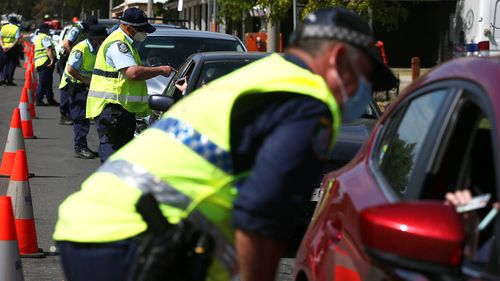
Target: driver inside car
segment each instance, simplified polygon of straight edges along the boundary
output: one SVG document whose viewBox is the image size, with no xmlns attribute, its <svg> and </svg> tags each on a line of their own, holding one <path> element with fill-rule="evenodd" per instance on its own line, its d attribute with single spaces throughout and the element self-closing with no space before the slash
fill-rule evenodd
<svg viewBox="0 0 500 281">
<path fill-rule="evenodd" d="M 487 268 L 488 273 L 499 275 L 499 270 L 496 266 L 498 263 L 498 251 L 495 250 L 495 232 L 497 227 L 493 226 L 493 232 L 485 237 L 481 237 L 487 229 L 488 225 L 495 225 L 495 220 L 498 220 L 497 215 L 497 211 L 500 210 L 500 202 L 496 201 L 491 204 L 491 209 L 486 216 L 480 217 L 478 213 L 474 211 L 479 209 L 472 209 L 463 213 L 466 234 L 469 241 L 468 242 L 464 250 L 464 254 L 475 263 L 482 265 L 488 265 Z M 474 197 L 469 189 L 452 191 L 445 194 L 445 204 L 454 206 L 455 208 L 468 205 Z"/>
</svg>

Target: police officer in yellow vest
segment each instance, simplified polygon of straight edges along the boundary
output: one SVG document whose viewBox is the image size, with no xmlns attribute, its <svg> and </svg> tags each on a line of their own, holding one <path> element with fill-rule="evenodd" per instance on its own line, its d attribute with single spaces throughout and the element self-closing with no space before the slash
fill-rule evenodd
<svg viewBox="0 0 500 281">
<path fill-rule="evenodd" d="M 99 23 L 96 17 L 91 15 L 86 18 L 84 22 L 78 23 L 73 26 L 64 36 L 61 47 L 61 50 L 59 54 L 59 60 L 57 64 L 58 73 L 59 73 L 62 81 L 62 76 L 70 53 L 73 47 L 80 42 L 86 39 L 90 27 Z M 64 125 L 69 125 L 73 124 L 72 120 L 70 116 L 70 107 L 68 93 L 64 90 L 60 90 L 60 103 L 59 107 L 61 116 L 59 124 Z"/>
<path fill-rule="evenodd" d="M 250 64 L 210 83 L 178 102 L 153 126 L 112 156 L 82 184 L 82 190 L 70 196 L 60 207 L 54 238 L 58 242 L 64 270 L 69 281 L 76 280 L 227 280 L 239 272 L 242 281 L 273 281 L 277 264 L 294 221 L 303 217 L 305 207 L 321 175 L 321 168 L 330 152 L 342 120 L 360 117 L 366 109 L 373 90 L 390 89 L 396 84 L 396 78 L 377 55 L 371 30 L 365 20 L 348 10 L 335 8 L 316 11 L 309 15 L 295 34 L 283 57 L 275 54 Z"/>
<path fill-rule="evenodd" d="M 149 115 L 147 87 L 145 80 L 160 75 L 169 76 L 172 70 L 169 66 L 146 67 L 141 65 L 141 61 L 138 53 L 132 43 L 144 41 L 147 34 L 155 31 L 154 27 L 148 23 L 145 12 L 137 8 L 129 8 L 124 13 L 120 21 L 120 28 L 109 35 L 98 50 L 87 102 L 86 118 L 95 119 L 100 140 L 99 155 L 103 163 L 109 156 L 133 138 L 135 129 L 135 115 L 144 116 Z"/>
<path fill-rule="evenodd" d="M 96 153 L 89 149 L 87 143 L 87 137 L 89 130 L 90 121 L 86 117 L 86 106 L 87 96 L 92 74 L 94 68 L 97 51 L 104 40 L 107 36 L 107 32 L 104 26 L 92 25 L 89 30 L 87 39 L 79 43 L 73 47 L 70 53 L 68 61 L 62 76 L 61 82 L 59 88 L 68 95 L 70 116 L 73 122 L 74 140 L 74 156 L 77 158 L 90 159 L 95 157 Z"/>
<path fill-rule="evenodd" d="M 17 25 L 17 17 L 9 17 L 9 23 L 2 26 L 0 30 L 0 52 L 2 52 L 1 57 L 2 55 L 4 59 L 3 68 L 0 64 L 0 85 L 5 84 L 9 86 L 13 86 L 17 85 L 13 82 L 15 69 L 19 58 L 19 48 L 18 50 L 20 39 L 20 29 Z"/>
<path fill-rule="evenodd" d="M 43 23 L 38 26 L 38 33 L 35 40 L 34 62 L 39 78 L 39 83 L 36 91 L 35 98 L 36 100 L 35 105 L 40 106 L 58 106 L 59 104 L 54 98 L 53 88 L 52 90 L 53 82 L 53 76 L 56 60 L 55 47 L 49 35 L 49 25 Z M 47 103 L 42 100 L 45 96 Z"/>
</svg>

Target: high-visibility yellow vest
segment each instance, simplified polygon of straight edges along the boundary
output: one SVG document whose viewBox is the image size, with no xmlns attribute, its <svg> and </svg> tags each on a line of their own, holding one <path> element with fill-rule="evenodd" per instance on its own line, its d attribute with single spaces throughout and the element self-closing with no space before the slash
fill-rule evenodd
<svg viewBox="0 0 500 281">
<path fill-rule="evenodd" d="M 11 47 L 14 43 L 16 40 L 16 34 L 20 28 L 16 25 L 12 24 L 9 23 L 1 27 L 1 38 L 4 46 L 7 47 Z"/>
<path fill-rule="evenodd" d="M 182 100 L 167 112 L 161 120 L 114 154 L 99 169 L 83 183 L 81 191 L 72 195 L 61 205 L 54 235 L 55 240 L 82 242 L 107 242 L 130 238 L 146 230 L 147 226 L 135 209 L 135 205 L 142 193 L 152 192 L 159 202 L 164 216 L 173 224 L 184 218 L 189 219 L 194 225 L 211 235 L 215 241 L 215 260 L 210 268 L 208 280 L 227 280 L 236 273 L 236 255 L 234 247 L 234 231 L 231 226 L 232 203 L 237 194 L 236 183 L 244 180 L 250 171 L 234 174 L 232 164 L 230 138 L 231 112 L 236 101 L 244 95 L 264 95 L 271 92 L 287 92 L 309 96 L 325 103 L 331 111 L 333 132 L 338 132 L 341 120 L 338 106 L 322 77 L 285 60 L 278 55 L 272 55 L 244 67 L 211 83 Z M 334 142 L 332 137 L 331 149 Z"/>
<path fill-rule="evenodd" d="M 49 36 L 43 33 L 39 33 L 35 41 L 34 59 L 35 63 L 35 67 L 38 67 L 43 65 L 49 58 L 46 49 L 43 45 L 42 42 L 44 38 L 49 37 Z M 55 51 L 54 46 L 52 40 L 51 42 L 51 49 L 53 53 L 53 54 L 55 58 Z"/>
<path fill-rule="evenodd" d="M 95 64 L 96 54 L 91 52 L 89 45 L 90 44 L 86 39 L 73 47 L 71 52 L 70 57 L 74 55 L 81 56 L 82 58 L 82 63 L 80 67 L 79 73 L 83 76 L 89 78 L 92 76 L 93 69 Z M 67 69 L 67 65 L 65 66 L 59 88 L 62 89 L 68 84 L 67 79 L 69 79 L 72 83 L 83 84 L 83 82 L 77 79 L 70 74 Z"/>
<path fill-rule="evenodd" d="M 148 105 L 148 96 L 146 82 L 142 80 L 135 80 L 129 79 L 114 67 L 109 65 L 106 61 L 106 53 L 110 45 L 115 42 L 119 41 L 124 43 L 132 53 L 137 65 L 141 64 L 139 55 L 131 43 L 128 42 L 123 32 L 119 28 L 106 38 L 99 49 L 97 55 L 87 101 L 87 106 L 86 117 L 91 119 L 99 115 L 108 103 L 120 104 L 128 111 L 136 114 L 140 116 L 147 116 L 150 112 Z"/>
</svg>

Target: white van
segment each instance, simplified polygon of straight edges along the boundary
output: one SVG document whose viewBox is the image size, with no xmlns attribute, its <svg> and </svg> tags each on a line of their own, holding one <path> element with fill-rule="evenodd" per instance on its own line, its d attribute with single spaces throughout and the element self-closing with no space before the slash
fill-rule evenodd
<svg viewBox="0 0 500 281">
<path fill-rule="evenodd" d="M 454 17 L 451 28 L 450 36 L 450 40 L 453 45 L 453 55 L 457 56 L 478 55 L 482 56 L 500 54 L 500 0 L 458 0 Z"/>
</svg>

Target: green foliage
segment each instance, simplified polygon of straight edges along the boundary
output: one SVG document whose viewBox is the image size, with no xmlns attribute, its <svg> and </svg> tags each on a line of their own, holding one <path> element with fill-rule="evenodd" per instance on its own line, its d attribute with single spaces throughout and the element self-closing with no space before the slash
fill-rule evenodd
<svg viewBox="0 0 500 281">
<path fill-rule="evenodd" d="M 408 12 L 401 4 L 400 1 L 368 0 L 298 0 L 298 3 L 303 4 L 304 8 L 301 14 L 301 18 L 304 18 L 307 14 L 320 8 L 331 7 L 344 7 L 355 11 L 364 17 L 368 19 L 370 14 L 370 10 L 373 11 L 373 20 L 381 24 L 390 30 L 397 29 L 400 20 L 406 20 Z M 263 7 L 269 7 L 270 11 L 269 20 L 276 21 L 285 18 L 288 14 L 293 2 L 292 0 L 217 0 L 220 7 L 220 17 L 227 17 L 233 21 L 240 21 L 244 13 L 256 5 Z"/>
</svg>

